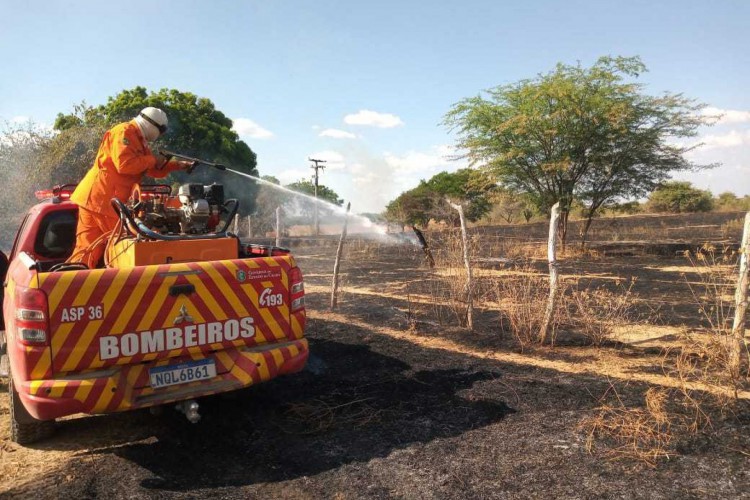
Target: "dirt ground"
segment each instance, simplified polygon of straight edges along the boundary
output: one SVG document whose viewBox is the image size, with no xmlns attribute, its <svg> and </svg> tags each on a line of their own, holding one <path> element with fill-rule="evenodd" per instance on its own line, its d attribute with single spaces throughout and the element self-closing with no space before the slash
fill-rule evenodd
<svg viewBox="0 0 750 500">
<path fill-rule="evenodd" d="M 498 309 L 488 302 L 478 307 L 474 333 L 452 324 L 449 313 L 441 325 L 427 284 L 434 275 L 423 263 L 421 253 L 413 248 L 352 244 L 342 265 L 343 283 L 338 311 L 328 311 L 333 250 L 313 247 L 294 249 L 306 278 L 311 358 L 306 371 L 241 392 L 200 400 L 202 421 L 194 426 L 169 408 L 157 417 L 145 411 L 103 416 L 74 418 L 59 422 L 57 435 L 47 442 L 24 449 L 8 441 L 8 401 L 0 403 L 0 496 L 26 498 L 575 498 L 750 498 L 750 411 L 742 403 L 733 415 L 715 420 L 711 430 L 679 444 L 674 455 L 652 467 L 636 461 L 606 459 L 606 442 L 589 452 L 579 423 L 599 405 L 599 398 L 614 386 L 623 401 L 637 403 L 649 387 L 668 387 L 672 382 L 663 376 L 661 348 L 676 341 L 681 331 L 701 323 L 686 282 L 697 278 L 682 257 L 605 257 L 563 260 L 563 275 L 609 282 L 637 279 L 633 290 L 650 319 L 621 325 L 618 341 L 596 348 L 561 333 L 557 346 L 521 351 L 500 325 Z M 505 264 L 478 272 L 482 280 L 500 279 L 515 270 Z M 541 258 L 530 265 L 544 268 Z"/>
</svg>

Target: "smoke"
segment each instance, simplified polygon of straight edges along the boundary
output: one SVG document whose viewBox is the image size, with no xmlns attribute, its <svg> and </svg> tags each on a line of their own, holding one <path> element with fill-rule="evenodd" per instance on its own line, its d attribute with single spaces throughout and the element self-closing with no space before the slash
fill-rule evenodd
<svg viewBox="0 0 750 500">
<path fill-rule="evenodd" d="M 347 141 L 335 150 L 329 150 L 313 153 L 313 157 L 327 160 L 335 167 L 324 171 L 321 182 L 335 190 L 344 200 L 351 200 L 356 211 L 363 212 L 381 213 L 387 204 L 404 192 L 417 186 L 420 180 L 429 178 L 442 171 L 454 171 L 467 166 L 465 161 L 454 161 L 450 159 L 456 152 L 449 146 L 436 146 L 423 151 L 411 151 L 401 154 L 372 152 L 365 141 Z"/>
<path fill-rule="evenodd" d="M 33 196 L 35 190 L 52 187 L 46 184 L 45 176 L 39 174 L 39 166 L 53 136 L 48 128 L 38 126 L 28 120 L 15 120 L 5 124 L 0 134 L 0 178 L 4 179 L 0 187 L 0 250 L 6 253 L 10 250 L 14 238 L 24 214 L 30 206 L 36 202 Z"/>
</svg>

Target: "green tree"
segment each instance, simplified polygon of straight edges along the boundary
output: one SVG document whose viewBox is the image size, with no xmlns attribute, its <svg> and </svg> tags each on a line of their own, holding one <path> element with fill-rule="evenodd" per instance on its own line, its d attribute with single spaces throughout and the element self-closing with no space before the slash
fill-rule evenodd
<svg viewBox="0 0 750 500">
<path fill-rule="evenodd" d="M 397 222 L 403 224 L 425 227 L 429 222 L 433 214 L 434 206 L 443 202 L 438 195 L 428 188 L 425 181 L 423 179 L 417 187 L 403 193 L 389 203 L 386 208 L 385 215 L 386 219 L 392 222 Z"/>
<path fill-rule="evenodd" d="M 416 188 L 403 193 L 387 205 L 386 214 L 389 220 L 416 225 L 424 227 L 430 219 L 447 221 L 453 224 L 458 223 L 458 213 L 447 204 L 446 199 L 464 204 L 466 218 L 471 221 L 479 220 L 490 211 L 491 207 L 489 196 L 497 186 L 492 182 L 487 182 L 486 176 L 471 169 L 466 168 L 452 173 L 444 172 L 439 173 L 426 181 L 422 180 Z"/>
<path fill-rule="evenodd" d="M 71 114 L 58 114 L 54 127 L 59 131 L 61 137 L 75 136 L 79 140 L 61 139 L 59 158 L 58 164 L 66 164 L 75 177 L 67 182 L 78 181 L 90 167 L 104 131 L 115 124 L 132 119 L 143 107 L 152 106 L 163 109 L 169 117 L 169 131 L 156 142 L 152 149 L 164 148 L 188 155 L 222 163 L 238 171 L 257 176 L 256 155 L 250 148 L 232 129 L 232 121 L 214 106 L 212 101 L 194 94 L 173 89 L 162 89 L 157 92 L 150 92 L 141 86 L 128 90 L 124 90 L 115 96 L 109 98 L 106 104 L 92 107 L 84 103 L 76 107 Z M 240 199 L 242 213 L 253 213 L 257 186 L 251 182 L 238 182 L 236 175 L 201 166 L 190 176 L 184 173 L 172 173 L 172 181 L 185 182 L 220 183 L 224 185 L 227 196 Z M 75 165 L 70 165 L 69 151 L 75 147 L 90 154 L 76 156 Z"/>
<path fill-rule="evenodd" d="M 522 193 L 518 193 L 505 189 L 497 189 L 489 199 L 491 203 L 491 210 L 487 217 L 493 221 L 499 219 L 508 224 L 513 224 L 521 221 L 522 218 L 526 223 L 534 216 L 536 212 L 534 204 Z"/>
<path fill-rule="evenodd" d="M 732 192 L 724 192 L 717 195 L 715 202 L 716 208 L 720 210 L 725 210 L 729 211 L 733 210 L 737 210 L 740 203 L 740 199 Z"/>
<path fill-rule="evenodd" d="M 695 136 L 698 127 L 710 123 L 711 119 L 698 113 L 704 106 L 679 94 L 646 95 L 641 84 L 632 82 L 647 69 L 638 57 L 602 57 L 590 68 L 559 64 L 552 72 L 489 90 L 486 97 L 480 95 L 457 102 L 445 116 L 444 123 L 459 134 L 458 146 L 465 151 L 463 156 L 492 174 L 504 187 L 528 194 L 542 213 L 547 213 L 558 200 L 563 208 L 562 233 L 564 241 L 571 204 L 576 197 L 587 207 L 587 231 L 591 219 L 602 206 L 616 200 L 642 197 L 670 176 L 670 172 L 709 167 L 713 165 L 696 165 L 685 159 L 684 154 L 694 147 L 677 145 L 669 139 Z"/>
<path fill-rule="evenodd" d="M 740 198 L 731 192 L 725 192 L 718 194 L 715 200 L 715 209 L 721 211 L 745 211 L 750 210 L 750 196 L 745 196 Z"/>
<path fill-rule="evenodd" d="M 317 204 L 319 217 L 326 217 L 331 215 L 335 211 L 330 205 L 341 206 L 343 201 L 334 190 L 324 185 L 319 184 L 317 192 L 318 202 L 314 200 L 315 186 L 311 181 L 303 179 L 285 186 L 285 187 L 306 196 L 296 196 L 292 194 L 285 197 L 284 208 L 289 217 L 289 220 L 302 224 L 312 224 L 316 205 Z"/>
<path fill-rule="evenodd" d="M 317 191 L 317 198 L 333 204 L 339 206 L 343 205 L 343 199 L 340 198 L 336 192 L 324 185 L 319 184 Z M 306 194 L 313 197 L 315 193 L 315 185 L 310 181 L 305 179 L 286 185 L 287 188 L 300 193 Z"/>
<path fill-rule="evenodd" d="M 712 210 L 714 201 L 710 191 L 694 188 L 690 182 L 674 181 L 670 181 L 665 183 L 654 191 L 649 198 L 647 204 L 648 209 L 652 212 L 682 213 L 699 212 L 707 212 Z"/>
</svg>

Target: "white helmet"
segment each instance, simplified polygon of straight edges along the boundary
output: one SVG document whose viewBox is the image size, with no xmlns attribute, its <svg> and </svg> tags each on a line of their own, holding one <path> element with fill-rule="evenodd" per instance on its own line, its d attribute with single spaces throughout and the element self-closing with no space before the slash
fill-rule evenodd
<svg viewBox="0 0 750 500">
<path fill-rule="evenodd" d="M 166 113 L 160 109 L 153 107 L 146 107 L 134 118 L 143 132 L 147 141 L 154 141 L 161 135 L 167 131 L 168 120 Z"/>
</svg>

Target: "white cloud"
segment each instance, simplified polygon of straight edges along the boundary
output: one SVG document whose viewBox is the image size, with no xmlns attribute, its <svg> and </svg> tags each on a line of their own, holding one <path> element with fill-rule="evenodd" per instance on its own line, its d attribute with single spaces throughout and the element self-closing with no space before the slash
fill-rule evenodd
<svg viewBox="0 0 750 500">
<path fill-rule="evenodd" d="M 712 134 L 701 136 L 698 141 L 704 144 L 697 149 L 704 151 L 714 149 L 720 149 L 741 146 L 746 144 L 750 145 L 750 130 L 746 131 L 741 131 L 733 130 L 725 134 Z"/>
<path fill-rule="evenodd" d="M 311 170 L 295 169 L 287 169 L 272 175 L 278 178 L 281 184 L 285 185 L 293 183 L 303 179 L 310 180 Z"/>
<path fill-rule="evenodd" d="M 715 107 L 707 107 L 702 110 L 702 114 L 706 116 L 721 116 L 716 124 L 729 124 L 746 123 L 750 122 L 750 111 L 720 109 Z"/>
<path fill-rule="evenodd" d="M 255 122 L 247 118 L 237 118 L 233 120 L 233 125 L 232 130 L 242 137 L 257 139 L 267 139 L 273 137 L 273 133 L 259 125 Z"/>
<path fill-rule="evenodd" d="M 452 161 L 448 158 L 456 153 L 451 146 L 439 145 L 422 150 L 415 150 L 402 153 L 379 153 L 368 150 L 367 145 L 360 141 L 347 141 L 338 150 L 322 150 L 310 153 L 307 157 L 324 160 L 326 168 L 321 174 L 320 183 L 334 190 L 341 198 L 352 201 L 352 210 L 356 212 L 380 212 L 385 208 L 386 204 L 403 192 L 417 186 L 421 179 L 427 179 L 442 171 L 452 172 L 467 166 L 465 161 Z M 307 166 L 296 165 L 287 169 L 276 169 L 273 175 L 280 179 L 283 185 L 303 179 L 310 180 L 314 171 Z"/>
<path fill-rule="evenodd" d="M 381 113 L 369 110 L 361 110 L 356 113 L 347 115 L 343 118 L 345 123 L 351 125 L 355 125 L 372 126 L 380 128 L 392 128 L 405 125 L 404 123 L 398 116 L 387 113 Z"/>
<path fill-rule="evenodd" d="M 416 174 L 433 172 L 436 173 L 443 170 L 456 168 L 457 162 L 449 160 L 455 154 L 455 150 L 450 146 L 442 145 L 437 146 L 426 152 L 410 151 L 403 155 L 394 155 L 389 153 L 385 153 L 385 159 L 388 165 L 392 167 L 395 171 L 404 174 Z"/>
<path fill-rule="evenodd" d="M 30 122 L 30 117 L 26 116 L 18 115 L 20 116 L 15 116 L 10 119 L 11 123 L 17 124 L 21 124 Z"/>
<path fill-rule="evenodd" d="M 318 135 L 321 137 L 329 137 L 339 139 L 355 139 L 357 136 L 353 133 L 341 130 L 335 129 L 329 129 L 322 130 Z"/>
<path fill-rule="evenodd" d="M 731 191 L 741 196 L 750 194 L 750 146 L 750 127 L 746 124 L 738 124 L 725 133 L 719 133 L 700 135 L 692 140 L 696 143 L 704 142 L 704 145 L 689 152 L 687 158 L 699 164 L 720 164 L 717 168 L 695 172 L 683 172 L 674 176 L 680 180 L 688 180 L 701 189 L 710 189 L 714 194 L 726 191 Z"/>
</svg>

